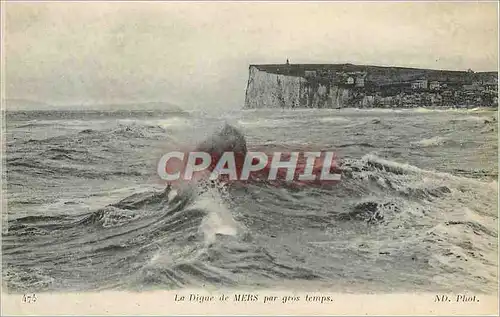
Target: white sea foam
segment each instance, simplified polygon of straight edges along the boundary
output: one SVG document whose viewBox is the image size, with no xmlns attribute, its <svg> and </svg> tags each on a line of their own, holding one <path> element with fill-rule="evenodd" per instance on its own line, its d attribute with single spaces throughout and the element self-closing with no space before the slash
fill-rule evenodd
<svg viewBox="0 0 500 317">
<path fill-rule="evenodd" d="M 263 127 L 290 126 L 294 124 L 295 123 L 302 122 L 302 120 L 296 119 L 278 118 L 274 118 L 276 119 L 267 119 L 245 120 L 239 120 L 237 121 L 238 125 L 249 127 Z"/>
<path fill-rule="evenodd" d="M 149 124 L 162 127 L 163 128 L 167 128 L 183 126 L 190 126 L 191 124 L 189 118 L 175 117 L 172 117 L 168 118 L 155 120 L 151 120 L 145 121 Z"/>
<path fill-rule="evenodd" d="M 345 117 L 334 116 L 332 117 L 324 117 L 319 119 L 319 121 L 324 122 L 339 123 L 348 122 L 352 121 L 350 119 Z"/>
<path fill-rule="evenodd" d="M 448 138 L 439 136 L 435 136 L 430 138 L 425 138 L 421 140 L 416 142 L 412 142 L 411 144 L 415 146 L 422 147 L 429 147 L 442 145 L 448 141 Z"/>
<path fill-rule="evenodd" d="M 233 236 L 237 235 L 239 230 L 240 226 L 234 219 L 232 215 L 218 190 L 211 188 L 197 198 L 192 208 L 198 208 L 207 211 L 207 214 L 200 225 L 199 230 L 203 233 L 206 245 L 214 242 L 217 234 Z"/>
</svg>

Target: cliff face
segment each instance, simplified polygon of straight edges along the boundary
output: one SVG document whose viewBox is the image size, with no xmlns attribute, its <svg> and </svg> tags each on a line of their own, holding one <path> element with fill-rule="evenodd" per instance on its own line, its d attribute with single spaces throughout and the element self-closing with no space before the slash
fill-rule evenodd
<svg viewBox="0 0 500 317">
<path fill-rule="evenodd" d="M 286 74 L 279 74 L 261 70 L 255 66 L 250 66 L 249 73 L 249 78 L 246 93 L 245 104 L 245 108 L 249 109 L 258 108 L 340 108 L 348 102 L 349 96 L 349 89 L 343 88 L 331 83 L 301 76 Z"/>
<path fill-rule="evenodd" d="M 348 64 L 270 64 L 266 65 L 250 65 L 244 109 L 269 108 L 337 108 L 352 107 L 367 108 L 454 107 L 498 106 L 497 90 L 498 74 L 494 72 L 475 73 L 471 71 L 454 71 L 356 65 Z"/>
</svg>

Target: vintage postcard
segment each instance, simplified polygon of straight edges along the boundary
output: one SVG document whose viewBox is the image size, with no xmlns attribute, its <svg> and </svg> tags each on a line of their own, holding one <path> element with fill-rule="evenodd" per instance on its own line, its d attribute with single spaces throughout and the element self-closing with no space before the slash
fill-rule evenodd
<svg viewBox="0 0 500 317">
<path fill-rule="evenodd" d="M 485 1 L 455 2 L 367 2 L 113 1 L 2 1 L 1 135 L 2 167 L 1 309 L 3 315 L 323 315 L 498 315 L 498 3 Z"/>
</svg>

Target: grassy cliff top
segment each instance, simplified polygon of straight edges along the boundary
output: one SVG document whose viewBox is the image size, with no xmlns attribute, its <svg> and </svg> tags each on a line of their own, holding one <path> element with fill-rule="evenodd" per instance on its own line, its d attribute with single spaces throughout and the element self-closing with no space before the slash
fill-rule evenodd
<svg viewBox="0 0 500 317">
<path fill-rule="evenodd" d="M 473 73 L 465 71 L 439 70 L 402 67 L 393 67 L 346 64 L 251 64 L 250 67 L 255 67 L 261 71 L 277 74 L 303 77 L 306 71 L 347 72 L 366 72 L 366 80 L 372 82 L 376 82 L 380 84 L 385 84 L 399 82 L 404 82 L 419 79 L 435 80 L 445 82 L 450 82 L 465 83 L 475 81 L 494 81 L 498 76 L 498 72 L 477 72 Z"/>
</svg>

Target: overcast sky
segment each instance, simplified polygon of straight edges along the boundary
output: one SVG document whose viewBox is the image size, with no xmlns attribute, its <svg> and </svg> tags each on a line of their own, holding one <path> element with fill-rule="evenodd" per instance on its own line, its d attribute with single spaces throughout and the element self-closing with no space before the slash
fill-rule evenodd
<svg viewBox="0 0 500 317">
<path fill-rule="evenodd" d="M 4 36 L 7 98 L 31 99 L 57 105 L 69 105 L 161 101 L 171 102 L 186 108 L 242 108 L 250 63 L 284 63 L 288 57 L 291 63 L 350 63 L 405 66 L 457 70 L 494 71 L 498 70 L 498 16 L 497 3 L 390 3 L 384 2 L 344 3 L 232 3 L 228 2 L 208 3 L 195 2 L 107 3 L 103 2 L 83 3 L 20 3 L 8 2 L 5 14 Z"/>
</svg>

